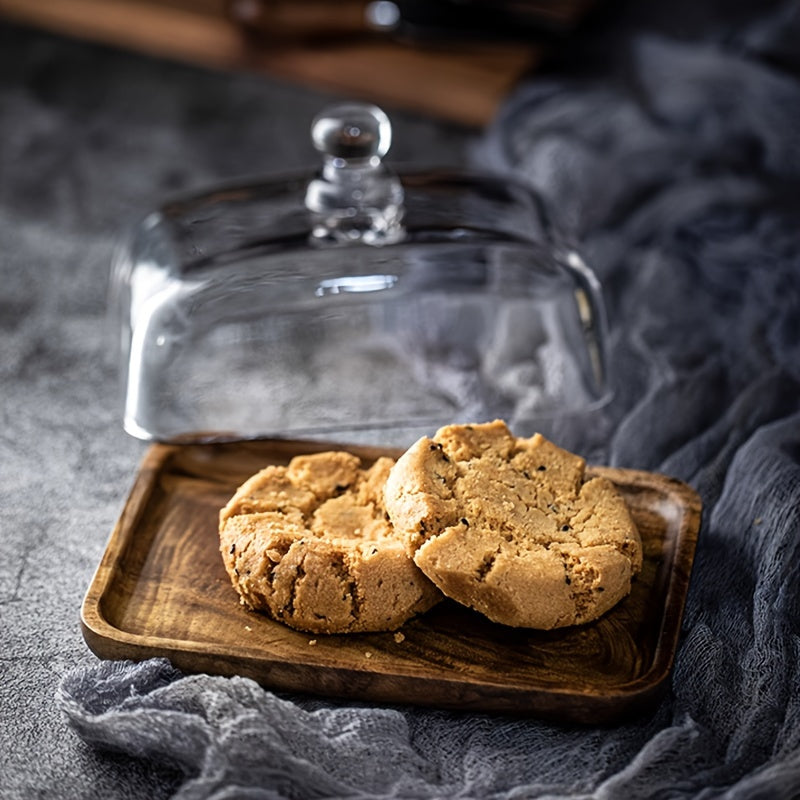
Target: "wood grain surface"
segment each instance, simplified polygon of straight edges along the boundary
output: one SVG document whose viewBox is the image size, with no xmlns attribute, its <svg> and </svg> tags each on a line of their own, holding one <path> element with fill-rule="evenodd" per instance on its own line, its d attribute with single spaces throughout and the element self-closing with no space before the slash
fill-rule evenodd
<svg viewBox="0 0 800 800">
<path fill-rule="evenodd" d="M 391 633 L 315 636 L 295 631 L 241 606 L 225 572 L 218 549 L 217 513 L 240 483 L 265 465 L 287 463 L 294 455 L 333 448 L 328 444 L 276 440 L 198 445 L 151 446 L 85 598 L 80 618 L 87 643 L 99 657 L 140 659 L 164 655 L 183 671 L 248 676 L 273 689 L 391 703 L 407 703 L 454 709 L 534 715 L 587 724 L 610 723 L 647 710 L 663 693 L 673 662 L 700 521 L 700 499 L 690 487 L 676 480 L 648 472 L 595 467 L 590 471 L 613 479 L 625 497 L 641 532 L 646 560 L 629 596 L 602 618 L 587 625 L 546 632 L 506 628 L 448 600 L 402 627 L 402 642 Z M 375 448 L 349 447 L 367 462 L 390 451 Z"/>
<path fill-rule="evenodd" d="M 412 46 L 386 39 L 342 37 L 307 42 L 288 37 L 261 42 L 250 36 L 245 26 L 235 23 L 226 12 L 226 0 L 58 0 L 54 2 L 32 2 L 28 0 L 0 0 L 0 17 L 71 36 L 217 69 L 240 70 L 277 77 L 297 84 L 334 92 L 355 99 L 375 102 L 422 113 L 471 127 L 482 127 L 492 119 L 503 99 L 521 76 L 538 64 L 542 56 L 541 47 L 515 44 L 477 50 Z M 329 4 L 333 20 L 338 12 L 335 0 Z"/>
</svg>

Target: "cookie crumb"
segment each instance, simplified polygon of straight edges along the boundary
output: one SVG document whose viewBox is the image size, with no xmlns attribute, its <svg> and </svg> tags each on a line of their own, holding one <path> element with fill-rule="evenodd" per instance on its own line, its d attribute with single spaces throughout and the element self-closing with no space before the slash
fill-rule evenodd
<svg viewBox="0 0 800 800">
<path fill-rule="evenodd" d="M 395 642 L 399 644 L 403 642 L 406 638 L 402 632 L 396 632 L 393 637 Z"/>
<path fill-rule="evenodd" d="M 308 641 L 308 645 L 311 646 L 316 646 L 317 644 L 317 639 L 311 639 Z"/>
<path fill-rule="evenodd" d="M 252 631 L 252 630 L 251 626 L 247 625 L 244 626 L 244 627 L 247 632 Z"/>
<path fill-rule="evenodd" d="M 364 656 L 369 659 L 373 655 L 371 651 L 365 651 Z"/>
</svg>

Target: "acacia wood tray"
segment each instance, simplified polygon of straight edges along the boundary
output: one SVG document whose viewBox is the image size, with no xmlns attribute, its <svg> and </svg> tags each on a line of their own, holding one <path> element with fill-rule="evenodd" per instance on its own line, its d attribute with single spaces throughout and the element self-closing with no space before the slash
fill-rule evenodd
<svg viewBox="0 0 800 800">
<path fill-rule="evenodd" d="M 249 676 L 270 689 L 387 703 L 407 703 L 453 709 L 521 714 L 587 724 L 607 724 L 648 710 L 664 692 L 673 662 L 702 512 L 698 495 L 683 482 L 650 472 L 594 467 L 590 471 L 612 479 L 626 498 L 643 538 L 645 562 L 630 595 L 602 618 L 587 625 L 548 632 L 506 628 L 448 600 L 401 628 L 402 637 L 391 633 L 324 636 L 301 633 L 241 607 L 222 564 L 217 537 L 218 510 L 245 479 L 267 464 L 286 464 L 293 456 L 333 448 L 328 444 L 283 440 L 249 442 L 150 446 L 84 601 L 80 620 L 88 647 L 101 658 L 140 660 L 162 655 L 183 671 Z M 394 450 L 348 446 L 368 463 L 380 454 L 398 455 Z"/>
</svg>

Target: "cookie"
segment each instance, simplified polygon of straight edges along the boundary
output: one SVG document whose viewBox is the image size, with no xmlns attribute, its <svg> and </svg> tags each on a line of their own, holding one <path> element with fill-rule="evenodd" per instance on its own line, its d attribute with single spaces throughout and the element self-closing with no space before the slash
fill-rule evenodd
<svg viewBox="0 0 800 800">
<path fill-rule="evenodd" d="M 220 512 L 220 548 L 227 571 L 243 605 L 262 612 L 296 629 L 317 633 L 340 633 L 393 630 L 413 616 L 426 610 L 441 599 L 441 595 L 413 562 L 389 522 L 383 504 L 383 486 L 394 460 L 382 457 L 366 470 L 356 455 L 336 451 L 295 457 L 287 466 L 268 466 L 244 483 Z"/>
<path fill-rule="evenodd" d="M 490 620 L 510 626 L 549 629 L 584 623 L 600 617 L 629 593 L 633 576 L 642 568 L 641 539 L 623 498 L 612 483 L 603 477 L 585 478 L 585 459 L 559 448 L 537 433 L 532 438 L 515 438 L 502 420 L 489 423 L 442 427 L 433 438 L 420 438 L 392 467 L 385 486 L 385 504 L 393 524 L 415 562 L 445 595 L 486 615 Z"/>
</svg>

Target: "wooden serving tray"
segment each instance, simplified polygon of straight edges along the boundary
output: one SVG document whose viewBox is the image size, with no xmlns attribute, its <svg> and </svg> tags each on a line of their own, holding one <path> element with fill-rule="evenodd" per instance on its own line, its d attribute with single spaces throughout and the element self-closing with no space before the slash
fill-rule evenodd
<svg viewBox="0 0 800 800">
<path fill-rule="evenodd" d="M 311 635 L 299 632 L 242 607 L 224 569 L 218 547 L 217 512 L 245 479 L 267 464 L 285 464 L 295 455 L 333 448 L 330 444 L 277 440 L 217 444 L 152 445 L 147 454 L 85 598 L 80 619 L 88 646 L 102 658 L 139 660 L 162 655 L 183 671 L 247 676 L 272 689 L 388 703 L 407 703 L 470 711 L 507 712 L 588 724 L 609 723 L 648 709 L 664 691 L 673 662 L 700 521 L 700 500 L 695 491 L 680 481 L 648 472 L 595 467 L 590 472 L 611 478 L 627 499 L 642 536 L 646 559 L 630 595 L 606 615 L 591 624 L 548 632 L 509 628 L 492 623 L 476 613 L 448 601 L 402 627 L 401 634 Z M 368 463 L 381 454 L 397 455 L 396 451 L 348 446 Z"/>
</svg>

